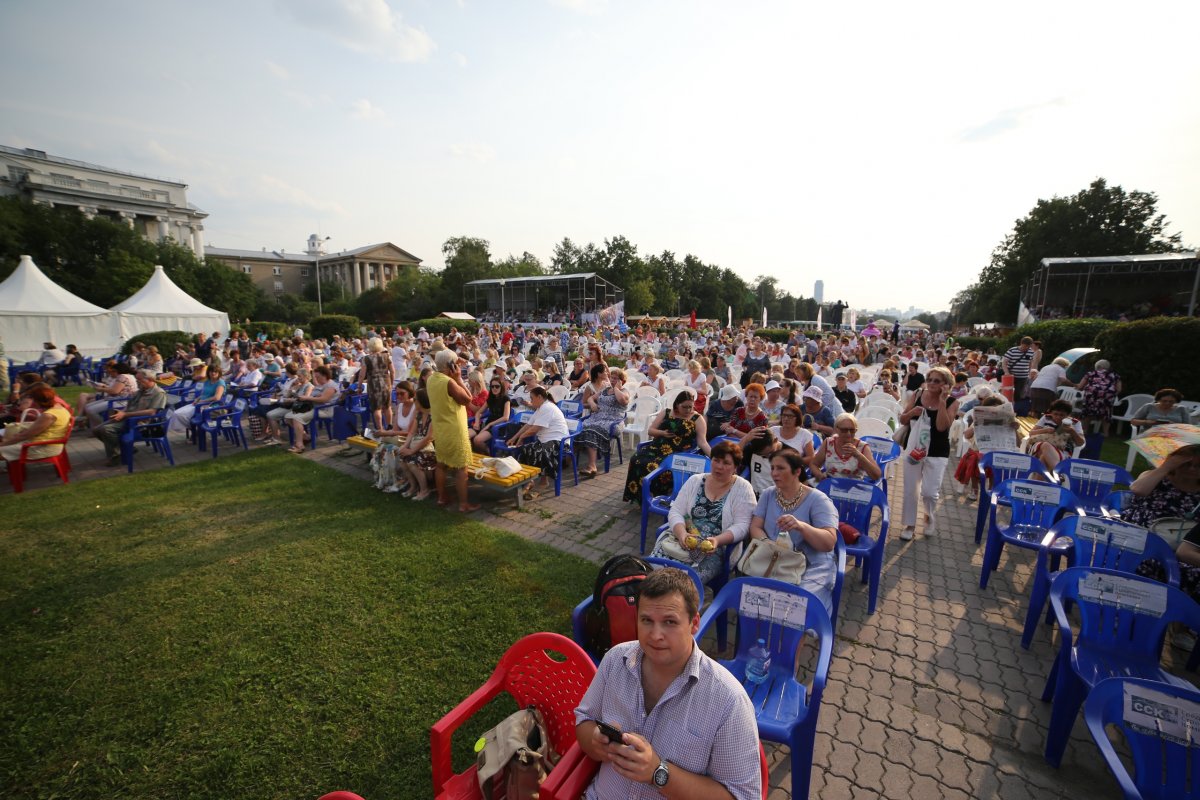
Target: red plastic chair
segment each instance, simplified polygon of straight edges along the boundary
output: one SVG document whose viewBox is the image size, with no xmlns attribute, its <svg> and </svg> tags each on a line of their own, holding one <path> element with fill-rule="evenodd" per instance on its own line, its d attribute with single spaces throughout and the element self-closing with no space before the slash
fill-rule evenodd
<svg viewBox="0 0 1200 800">
<path fill-rule="evenodd" d="M 322 796 L 319 800 L 365 800 L 360 795 L 347 791 L 336 791 Z"/>
<path fill-rule="evenodd" d="M 574 747 L 555 767 L 542 785 L 540 795 L 543 800 L 577 800 L 581 798 L 598 771 L 600 764 L 585 755 L 581 749 Z M 768 782 L 769 778 L 767 761 L 764 748 L 760 740 L 759 747 L 761 769 L 762 799 L 766 800 L 769 790 Z"/>
<path fill-rule="evenodd" d="M 570 639 L 555 633 L 543 632 L 529 635 L 516 642 L 501 658 L 490 678 L 477 690 L 433 726 L 430 734 L 432 770 L 435 797 L 439 800 L 464 800 L 482 797 L 474 764 L 462 774 L 453 774 L 451 762 L 452 734 L 468 719 L 502 693 L 508 693 L 521 708 L 532 704 L 541 711 L 554 749 L 569 763 L 576 763 L 582 754 L 576 742 L 574 712 L 595 675 L 596 667 L 582 649 Z M 556 661 L 547 651 L 564 655 L 566 660 Z"/>
<path fill-rule="evenodd" d="M 67 451 L 67 443 L 71 435 L 74 423 L 73 419 L 68 422 L 66 433 L 63 438 L 23 443 L 20 456 L 17 460 L 8 463 L 8 473 L 10 483 L 15 493 L 22 493 L 26 472 L 26 464 L 51 462 L 63 483 L 69 483 L 68 475 L 71 467 Z M 28 458 L 28 451 L 30 447 L 42 446 L 52 444 L 62 444 L 63 448 L 58 455 L 42 458 Z"/>
</svg>

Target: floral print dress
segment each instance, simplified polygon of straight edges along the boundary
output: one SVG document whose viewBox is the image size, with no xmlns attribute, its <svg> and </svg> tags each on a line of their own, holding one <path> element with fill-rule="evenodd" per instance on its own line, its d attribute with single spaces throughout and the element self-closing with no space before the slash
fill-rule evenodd
<svg viewBox="0 0 1200 800">
<path fill-rule="evenodd" d="M 641 505 L 641 483 L 643 478 L 658 468 L 663 460 L 672 453 L 690 451 L 696 447 L 697 432 L 696 421 L 700 416 L 694 413 L 690 418 L 684 419 L 668 416 L 662 427 L 669 432 L 668 436 L 653 438 L 631 458 L 623 500 Z M 673 478 L 667 471 L 659 476 L 651 487 L 652 495 L 670 495 L 673 485 Z"/>
</svg>

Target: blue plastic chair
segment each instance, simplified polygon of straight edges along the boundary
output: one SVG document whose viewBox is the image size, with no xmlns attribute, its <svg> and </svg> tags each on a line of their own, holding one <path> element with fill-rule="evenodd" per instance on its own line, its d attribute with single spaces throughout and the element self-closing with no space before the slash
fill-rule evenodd
<svg viewBox="0 0 1200 800">
<path fill-rule="evenodd" d="M 557 404 L 563 415 L 569 419 L 583 419 L 584 407 L 581 401 L 575 400 L 566 400 L 564 399 Z"/>
<path fill-rule="evenodd" d="M 1042 540 L 1032 581 L 1030 601 L 1021 642 L 1023 648 L 1028 649 L 1036 630 L 1038 618 L 1043 614 L 1052 579 L 1052 561 L 1057 561 L 1059 556 L 1065 555 L 1069 566 L 1109 569 L 1133 575 L 1142 562 L 1151 558 L 1158 559 L 1165 567 L 1168 584 L 1179 587 L 1180 571 L 1174 551 L 1167 542 L 1145 528 L 1118 520 L 1099 517 L 1071 517 L 1064 518 L 1054 525 Z"/>
<path fill-rule="evenodd" d="M 844 478 L 827 478 L 818 485 L 818 490 L 829 496 L 838 510 L 839 521 L 847 523 L 860 531 L 860 537 L 854 545 L 844 543 L 846 554 L 855 558 L 861 574 L 861 582 L 868 583 L 868 615 L 875 612 L 890 520 L 888 502 L 883 489 L 870 482 Z M 873 514 L 877 509 L 880 517 L 880 529 L 876 539 L 869 534 Z M 839 542 L 843 541 L 839 531 Z"/>
<path fill-rule="evenodd" d="M 1114 490 L 1109 492 L 1101 503 L 1101 513 L 1108 517 L 1115 518 L 1120 518 L 1126 508 L 1127 509 L 1135 496 L 1131 490 Z"/>
<path fill-rule="evenodd" d="M 604 461 L 604 466 L 606 475 L 610 470 L 612 449 L 615 443 L 619 464 L 623 465 L 622 434 L 622 428 L 623 422 L 619 420 L 610 425 L 608 434 L 610 442 L 609 451 L 605 454 Z"/>
<path fill-rule="evenodd" d="M 572 635 L 575 642 L 586 652 L 593 662 L 598 664 L 600 659 L 587 646 L 587 639 L 585 625 L 586 614 L 593 604 L 593 597 L 590 593 L 572 610 Z M 693 581 L 697 590 L 701 606 L 703 606 L 705 595 L 705 588 L 698 573 L 691 566 L 668 559 L 662 558 L 642 556 L 643 559 L 658 567 L 672 567 L 684 570 Z M 613 645 L 621 643 L 612 641 Z"/>
<path fill-rule="evenodd" d="M 488 443 L 490 456 L 505 455 L 511 452 L 507 445 L 507 438 L 519 431 L 522 426 L 532 417 L 532 411 L 521 411 L 514 413 L 510 412 L 511 418 L 509 422 L 498 425 L 493 429 L 493 435 Z"/>
<path fill-rule="evenodd" d="M 576 456 L 576 439 L 582 428 L 582 423 L 579 419 L 566 418 L 565 420 L 569 435 L 558 440 L 557 455 L 559 467 L 555 476 L 555 496 L 561 496 L 562 478 L 565 462 L 570 459 L 573 471 L 574 483 L 577 487 L 579 483 L 578 470 L 578 460 Z M 516 452 L 507 445 L 507 440 L 494 437 L 489 441 L 489 447 L 492 455 L 508 455 Z M 515 433 L 532 416 L 532 412 L 520 412 L 517 416 L 517 421 L 509 425 Z"/>
<path fill-rule="evenodd" d="M 212 446 L 212 455 L 214 459 L 218 456 L 219 440 L 224 439 L 235 446 L 241 444 L 244 450 L 248 449 L 248 441 L 242 427 L 242 418 L 247 406 L 246 398 L 236 398 L 230 405 L 219 408 L 207 407 L 202 411 L 197 428 L 197 436 L 200 450 L 205 451 L 205 439 L 210 437 Z"/>
<path fill-rule="evenodd" d="M 864 436 L 860 439 L 869 446 L 877 464 L 882 472 L 880 480 L 876 483 L 884 490 L 885 498 L 888 490 L 887 474 L 890 464 L 896 461 L 901 454 L 902 450 L 899 444 L 893 440 L 881 437 L 871 436 Z"/>
<path fill-rule="evenodd" d="M 1189 738 L 1185 726 L 1184 741 L 1159 727 L 1154 733 L 1147 732 L 1148 725 L 1130 724 L 1125 718 L 1125 696 L 1127 692 L 1135 697 L 1150 692 L 1192 705 L 1200 704 L 1200 690 L 1136 678 L 1108 678 L 1092 688 L 1083 707 L 1084 720 L 1108 767 L 1117 781 L 1126 800 L 1196 800 L 1200 793 L 1200 730 L 1191 730 Z M 1123 735 L 1134 766 L 1134 776 L 1130 776 L 1108 736 L 1108 725 L 1116 725 Z M 1163 703 L 1162 698 L 1151 695 L 1148 699 L 1156 703 Z"/>
<path fill-rule="evenodd" d="M 1200 605 L 1176 587 L 1112 570 L 1073 567 L 1060 572 L 1051 585 L 1050 600 L 1060 631 L 1060 648 L 1041 699 L 1053 702 L 1044 756 L 1049 764 L 1059 767 L 1076 717 L 1091 687 L 1110 677 L 1140 678 L 1191 688 L 1190 684 L 1161 668 L 1160 662 L 1167 626 L 1176 621 L 1200 630 Z M 1074 634 L 1066 609 L 1067 602 L 1078 606 L 1079 632 Z"/>
<path fill-rule="evenodd" d="M 316 449 L 319 430 L 323 426 L 329 439 L 334 440 L 333 421 L 333 411 L 329 410 L 329 416 L 324 416 L 322 412 L 329 409 L 333 409 L 339 407 L 339 402 L 336 398 L 332 402 L 314 406 L 312 417 L 306 428 L 309 435 L 309 449 Z M 295 433 L 290 423 L 286 425 L 288 432 L 290 445 L 295 446 Z"/>
<path fill-rule="evenodd" d="M 982 455 L 977 466 L 977 473 L 979 485 L 979 498 L 975 534 L 975 540 L 977 544 L 981 542 L 992 494 L 995 488 L 1005 481 L 1015 479 L 1024 479 L 1039 475 L 1049 481 L 1054 481 L 1053 473 L 1049 470 L 1035 457 L 1022 453 L 1006 451 L 994 451 Z"/>
<path fill-rule="evenodd" d="M 1087 513 L 1094 516 L 1102 513 L 1102 504 L 1108 494 L 1117 486 L 1130 486 L 1133 482 L 1132 476 L 1122 467 L 1099 461 L 1069 458 L 1060 462 L 1055 470 L 1056 477 L 1066 485 L 1076 497 Z"/>
<path fill-rule="evenodd" d="M 745 687 L 754 707 L 760 738 L 789 745 L 791 755 L 792 797 L 800 800 L 809 796 L 809 791 L 816 725 L 832 653 L 833 626 L 825 607 L 814 595 L 793 585 L 766 578 L 739 578 L 728 583 L 717 595 L 702 617 L 696 638 L 698 643 L 717 618 L 731 612 L 736 615 L 737 637 L 736 653 L 732 659 L 720 661 Z M 795 677 L 795 657 L 807 630 L 816 635 L 819 649 L 810 687 L 800 683 Z M 772 657 L 768 678 L 760 684 L 749 683 L 745 676 L 750 650 L 760 638 L 766 641 Z M 764 600 L 765 619 L 743 616 L 739 611 L 745 591 Z"/>
<path fill-rule="evenodd" d="M 153 451 L 165 457 L 170 465 L 175 466 L 169 439 L 167 435 L 167 427 L 171 413 L 170 409 L 163 409 L 148 417 L 137 417 L 129 419 L 120 437 L 121 458 L 129 473 L 133 473 L 134 459 L 134 449 L 137 442 L 148 443 Z"/>
<path fill-rule="evenodd" d="M 674 453 L 667 456 L 658 468 L 644 477 L 641 484 L 641 493 L 642 497 L 640 534 L 641 540 L 641 552 L 645 552 L 647 527 L 650 513 L 655 513 L 665 517 L 669 511 L 671 503 L 678 494 L 684 482 L 694 474 L 711 472 L 711 460 L 702 454 L 692 453 Z M 668 496 L 652 496 L 651 487 L 655 478 L 667 470 L 672 474 L 673 482 L 672 493 Z"/>
<path fill-rule="evenodd" d="M 981 566 L 980 589 L 986 588 L 990 574 L 998 568 L 1005 543 L 1026 549 L 1038 550 L 1048 530 L 1068 511 L 1082 516 L 1083 511 L 1073 494 L 1067 489 L 1056 484 L 1027 480 L 1007 480 L 991 493 L 991 503 L 988 521 L 988 532 Z M 1011 505 L 1011 521 L 1002 528 L 997 521 L 997 511 L 1000 505 Z"/>
</svg>

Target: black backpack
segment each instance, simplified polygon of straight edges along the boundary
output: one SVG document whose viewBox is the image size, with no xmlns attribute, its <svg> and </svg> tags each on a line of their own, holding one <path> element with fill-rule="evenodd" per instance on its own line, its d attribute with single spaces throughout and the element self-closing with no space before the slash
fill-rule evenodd
<svg viewBox="0 0 1200 800">
<path fill-rule="evenodd" d="M 587 611 L 584 622 L 586 649 L 598 658 L 602 657 L 613 645 L 637 639 L 637 624 L 636 601 L 641 583 L 653 570 L 653 565 L 638 556 L 625 554 L 612 557 L 603 565 L 596 578 L 592 603 Z"/>
</svg>

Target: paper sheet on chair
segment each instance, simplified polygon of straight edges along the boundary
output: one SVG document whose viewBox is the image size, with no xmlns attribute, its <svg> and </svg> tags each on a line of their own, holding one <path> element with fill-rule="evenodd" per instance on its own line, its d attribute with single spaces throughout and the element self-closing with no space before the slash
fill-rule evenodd
<svg viewBox="0 0 1200 800">
<path fill-rule="evenodd" d="M 744 618 L 763 619 L 800 630 L 806 629 L 807 609 L 807 599 L 802 597 L 766 588 L 746 586 L 742 590 L 739 607 L 739 615 Z"/>
<path fill-rule="evenodd" d="M 1123 719 L 1128 726 L 1143 733 L 1168 739 L 1185 746 L 1200 741 L 1200 704 L 1171 696 L 1149 688 L 1126 684 L 1123 693 Z"/>
<path fill-rule="evenodd" d="M 1078 580 L 1078 595 L 1083 599 L 1105 605 L 1132 610 L 1138 613 L 1160 617 L 1165 613 L 1168 599 L 1166 584 L 1151 585 L 1134 579 L 1110 575 L 1094 573 Z"/>
<path fill-rule="evenodd" d="M 849 488 L 835 487 L 828 493 L 831 498 L 844 500 L 856 503 L 869 503 L 872 498 L 872 488 L 869 486 L 858 485 Z"/>
<path fill-rule="evenodd" d="M 1077 524 L 1076 535 L 1084 539 L 1100 543 L 1106 543 L 1113 547 L 1135 553 L 1141 553 L 1145 551 L 1148 531 L 1143 528 L 1112 520 L 1093 518 L 1081 518 Z"/>
<path fill-rule="evenodd" d="M 992 456 L 992 465 L 998 469 L 1026 469 L 1029 464 L 1028 458 L 1018 453 L 998 453 Z M 1017 448 L 1009 448 L 1014 450 Z"/>
<path fill-rule="evenodd" d="M 1011 489 L 1011 496 L 1015 499 L 1031 502 L 1054 505 L 1058 503 L 1060 498 L 1060 490 L 1054 486 L 1029 483 L 1015 483 Z"/>
<path fill-rule="evenodd" d="M 1069 474 L 1073 478 L 1088 481 L 1093 481 L 1107 483 L 1111 483 L 1115 482 L 1116 476 L 1116 470 L 1110 467 L 1101 467 L 1085 464 L 1075 463 L 1070 466 Z"/>
</svg>

